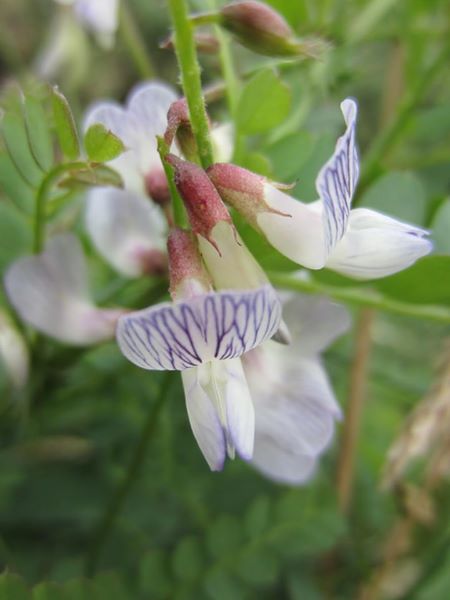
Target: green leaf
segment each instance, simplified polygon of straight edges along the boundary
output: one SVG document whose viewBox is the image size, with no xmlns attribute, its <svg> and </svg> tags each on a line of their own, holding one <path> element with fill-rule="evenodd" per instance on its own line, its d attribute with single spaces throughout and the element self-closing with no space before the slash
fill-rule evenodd
<svg viewBox="0 0 450 600">
<path fill-rule="evenodd" d="M 247 596 L 244 591 L 242 584 L 234 577 L 226 571 L 218 568 L 215 568 L 208 572 L 204 582 L 204 587 L 208 597 L 212 600 L 244 600 Z"/>
<path fill-rule="evenodd" d="M 22 578 L 12 573 L 5 573 L 0 576 L 0 600 L 31 600 L 31 594 Z"/>
<path fill-rule="evenodd" d="M 119 156 L 121 153 L 125 151 L 125 147 L 121 140 L 113 133 L 105 128 L 103 124 L 98 123 L 90 126 L 85 135 L 84 139 L 84 143 L 88 159 L 94 162 L 108 162 Z"/>
<path fill-rule="evenodd" d="M 66 158 L 70 160 L 74 160 L 78 158 L 80 154 L 80 146 L 74 118 L 68 102 L 64 95 L 55 87 L 52 90 L 52 100 L 53 112 L 56 130 L 61 149 Z"/>
<path fill-rule="evenodd" d="M 0 154 L 0 188 L 20 210 L 31 212 L 34 204 L 34 195 L 32 189 L 24 180 L 17 170 L 10 156 L 5 152 Z"/>
<path fill-rule="evenodd" d="M 252 502 L 245 516 L 245 531 L 249 538 L 252 538 L 259 535 L 268 527 L 270 520 L 271 505 L 268 497 L 261 496 Z"/>
<path fill-rule="evenodd" d="M 274 176 L 277 181 L 285 181 L 292 180 L 296 178 L 301 167 L 304 164 L 311 154 L 314 144 L 313 136 L 307 131 L 291 134 L 284 137 L 265 149 L 272 163 Z"/>
<path fill-rule="evenodd" d="M 23 180 L 32 186 L 37 185 L 42 176 L 42 172 L 33 155 L 30 146 L 24 122 L 22 116 L 11 112 L 6 112 L 1 122 L 1 131 L 6 149 L 18 173 Z"/>
<path fill-rule="evenodd" d="M 146 597 L 158 599 L 168 598 L 172 587 L 168 574 L 166 557 L 164 553 L 160 551 L 151 551 L 144 555 L 140 562 L 139 569 L 139 578 L 140 590 Z"/>
<path fill-rule="evenodd" d="M 440 253 L 445 253 L 450 254 L 450 199 L 446 199 L 439 208 L 433 220 L 432 227 L 432 238 L 435 244 L 435 250 Z"/>
<path fill-rule="evenodd" d="M 80 169 L 73 171 L 66 177 L 59 182 L 58 186 L 62 188 L 73 189 L 78 187 L 105 186 L 123 187 L 123 182 L 119 174 L 114 169 L 102 164 L 96 165 L 86 165 L 86 168 Z"/>
<path fill-rule="evenodd" d="M 204 565 L 204 561 L 202 549 L 198 539 L 192 536 L 183 538 L 176 548 L 172 558 L 172 566 L 174 574 L 180 579 L 188 581 L 197 578 L 200 574 Z"/>
<path fill-rule="evenodd" d="M 31 231 L 26 220 L 11 206 L 3 202 L 0 205 L 0 269 L 4 269 L 7 265 L 19 255 L 28 252 L 31 246 Z"/>
<path fill-rule="evenodd" d="M 268 69 L 259 72 L 249 80 L 243 89 L 239 99 L 237 111 L 237 127 L 240 132 L 246 134 L 255 134 L 269 131 L 281 123 L 287 116 L 290 110 L 291 102 L 291 96 L 289 88 L 278 78 L 272 70 Z"/>
<path fill-rule="evenodd" d="M 24 105 L 25 121 L 31 150 L 37 162 L 44 171 L 48 171 L 54 163 L 54 157 L 52 139 L 49 127 L 49 119 L 44 109 L 40 100 L 31 95 L 26 95 L 24 99 Z"/>
<path fill-rule="evenodd" d="M 235 550 L 240 544 L 242 540 L 242 534 L 240 525 L 237 519 L 229 515 L 220 515 L 213 523 L 207 533 L 207 545 L 210 552 L 213 557 L 218 558 Z"/>
<path fill-rule="evenodd" d="M 412 266 L 406 270 L 376 282 L 376 287 L 381 290 L 385 294 L 397 299 L 419 304 L 439 304 L 450 305 L 450 256 L 443 256 L 435 255 L 425 257 L 421 259 Z"/>
<path fill-rule="evenodd" d="M 236 565 L 236 571 L 243 581 L 253 586 L 267 586 L 276 583 L 279 573 L 279 562 L 274 553 L 264 549 L 251 550 L 242 553 Z"/>
<path fill-rule="evenodd" d="M 245 153 L 239 165 L 253 172 L 266 176 L 270 176 L 272 171 L 270 162 L 267 157 L 260 153 L 256 152 Z"/>
<path fill-rule="evenodd" d="M 425 220 L 426 206 L 426 196 L 425 189 L 420 178 L 413 173 L 407 172 L 390 172 L 377 180 L 363 195 L 359 206 L 371 208 L 389 215 L 411 223 L 424 224 Z"/>
<path fill-rule="evenodd" d="M 33 600 L 66 600 L 67 597 L 62 586 L 55 583 L 49 582 L 44 582 L 39 584 L 33 588 Z"/>
</svg>

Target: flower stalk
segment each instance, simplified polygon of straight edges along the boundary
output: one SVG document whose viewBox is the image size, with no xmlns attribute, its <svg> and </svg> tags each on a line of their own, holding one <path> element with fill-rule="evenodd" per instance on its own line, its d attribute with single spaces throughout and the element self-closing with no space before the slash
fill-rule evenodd
<svg viewBox="0 0 450 600">
<path fill-rule="evenodd" d="M 196 139 L 200 161 L 205 169 L 213 163 L 213 154 L 209 134 L 209 127 L 201 85 L 200 67 L 197 59 L 193 26 L 189 19 L 185 0 L 168 0 L 169 8 L 174 29 L 175 48 L 181 76 L 183 90 L 188 104 L 193 133 Z"/>
</svg>

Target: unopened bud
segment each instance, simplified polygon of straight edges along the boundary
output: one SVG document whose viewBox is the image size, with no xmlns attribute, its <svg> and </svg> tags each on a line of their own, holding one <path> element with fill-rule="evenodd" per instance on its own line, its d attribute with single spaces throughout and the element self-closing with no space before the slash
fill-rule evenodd
<svg viewBox="0 0 450 600">
<path fill-rule="evenodd" d="M 218 192 L 204 170 L 196 164 L 183 160 L 170 153 L 166 159 L 174 168 L 174 178 L 175 184 L 185 205 L 193 232 L 208 240 L 212 244 L 216 246 L 211 236 L 211 232 L 218 222 L 224 221 L 231 225 L 231 217 Z"/>
<path fill-rule="evenodd" d="M 196 32 L 194 36 L 194 41 L 196 48 L 199 53 L 208 54 L 216 54 L 219 50 L 220 45 L 218 39 L 214 35 L 207 33 L 200 32 Z M 174 50 L 174 38 L 172 34 L 165 40 L 160 44 L 160 48 Z"/>
<path fill-rule="evenodd" d="M 170 193 L 166 176 L 162 167 L 158 166 L 152 169 L 145 177 L 145 185 L 148 194 L 155 203 L 161 206 L 167 205 L 170 201 Z"/>
<path fill-rule="evenodd" d="M 187 298 L 192 297 L 201 293 L 206 293 L 212 289 L 211 281 L 199 253 L 196 240 L 193 234 L 180 228 L 174 228 L 169 234 L 167 244 L 169 260 L 170 294 L 174 301 Z"/>
<path fill-rule="evenodd" d="M 169 149 L 175 137 L 180 150 L 187 159 L 193 161 L 198 160 L 198 153 L 196 141 L 192 130 L 188 106 L 185 98 L 182 98 L 171 104 L 167 116 L 168 125 L 164 135 L 164 139 Z"/>
<path fill-rule="evenodd" d="M 253 226 L 259 230 L 257 219 L 258 214 L 262 212 L 270 212 L 284 216 L 288 216 L 269 206 L 265 199 L 265 186 L 267 183 L 267 179 L 244 168 L 239 166 L 227 163 L 216 163 L 207 169 L 207 174 L 223 200 L 234 208 Z"/>
<path fill-rule="evenodd" d="M 270 56 L 310 56 L 315 57 L 317 53 L 317 40 L 301 40 L 296 37 L 294 32 L 282 16 L 272 8 L 255 0 L 244 0 L 225 5 L 220 12 L 222 26 L 234 34 L 240 43 L 257 53 Z"/>
</svg>

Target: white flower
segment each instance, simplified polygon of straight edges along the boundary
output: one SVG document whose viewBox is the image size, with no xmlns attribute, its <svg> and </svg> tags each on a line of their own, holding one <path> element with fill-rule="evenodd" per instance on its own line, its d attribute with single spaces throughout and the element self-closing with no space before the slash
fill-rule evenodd
<svg viewBox="0 0 450 600">
<path fill-rule="evenodd" d="M 119 320 L 117 330 L 117 340 L 122 353 L 133 363 L 144 369 L 182 371 L 188 414 L 192 429 L 200 448 L 212 470 L 221 470 L 227 454 L 233 458 L 235 450 L 244 459 L 250 459 L 253 451 L 254 421 L 253 407 L 239 357 L 273 335 L 278 328 L 281 314 L 281 307 L 273 288 L 265 286 L 257 290 L 236 292 L 215 292 L 203 293 L 175 303 L 163 303 L 141 311 L 122 316 Z"/>
<path fill-rule="evenodd" d="M 128 277 L 137 277 L 147 273 L 156 273 L 163 272 L 167 263 L 165 243 L 166 239 L 166 225 L 159 208 L 148 199 L 135 193 L 112 187 L 92 188 L 88 193 L 86 201 L 86 224 L 87 230 L 95 246 L 104 259 L 109 263 L 120 273 Z"/>
<path fill-rule="evenodd" d="M 15 388 L 22 388 L 26 383 L 28 379 L 29 369 L 29 356 L 27 346 L 22 336 L 3 310 L 0 310 L 0 358 L 4 364 L 6 372 Z"/>
<path fill-rule="evenodd" d="M 278 329 L 281 316 L 281 305 L 273 288 L 268 285 L 249 290 L 212 292 L 210 280 L 198 252 L 194 235 L 181 229 L 172 229 L 168 242 L 170 282 L 170 291 L 175 303 L 162 303 L 144 310 L 125 315 L 118 320 L 117 341 L 122 352 L 131 362 L 146 370 L 181 370 L 189 420 L 199 446 L 212 470 L 220 470 L 223 466 L 226 456 L 234 457 L 235 452 L 248 461 L 252 456 L 254 436 L 254 409 L 239 357 L 272 336 Z"/>
<path fill-rule="evenodd" d="M 4 281 L 6 292 L 11 303 L 23 321 L 31 325 L 39 331 L 64 342 L 76 345 L 87 345 L 113 338 L 117 319 L 124 310 L 96 308 L 89 295 L 86 264 L 80 243 L 72 234 L 62 234 L 50 239 L 43 254 L 19 258 L 7 270 Z"/>
<path fill-rule="evenodd" d="M 255 442 L 252 462 L 257 469 L 273 480 L 293 485 L 301 484 L 310 478 L 316 468 L 319 456 L 329 445 L 333 437 L 335 421 L 340 418 L 341 414 L 319 355 L 335 338 L 345 332 L 349 325 L 349 316 L 345 309 L 321 297 L 304 297 L 296 295 L 289 297 L 283 307 L 283 314 L 289 326 L 292 339 L 291 346 L 283 346 L 270 340 L 243 356 L 244 371 L 247 379 L 255 410 Z"/>
<path fill-rule="evenodd" d="M 157 135 L 163 136 L 167 126 L 167 113 L 171 104 L 178 98 L 175 91 L 167 85 L 156 81 L 141 83 L 134 87 L 128 96 L 126 104 L 124 108 L 112 101 L 95 103 L 86 114 L 84 129 L 95 123 L 100 123 L 120 138 L 128 150 L 109 163 L 111 167 L 115 168 L 123 178 L 126 189 L 146 195 L 148 191 L 146 181 L 155 170 L 160 173 L 163 169 L 157 150 Z"/>
<path fill-rule="evenodd" d="M 261 177 L 233 165 L 220 164 L 214 165 L 208 170 L 208 174 L 224 199 L 244 214 L 251 224 L 262 233 L 275 248 L 295 262 L 310 269 L 319 269 L 327 267 L 343 274 L 362 279 L 371 279 L 387 276 L 408 267 L 432 249 L 431 243 L 426 239 L 427 231 L 367 209 L 350 209 L 359 174 L 359 161 L 355 143 L 357 105 L 352 99 L 342 101 L 341 107 L 347 126 L 345 133 L 338 141 L 333 155 L 321 169 L 316 181 L 316 186 L 320 199 L 310 204 L 305 204 L 291 197 Z"/>
<path fill-rule="evenodd" d="M 59 4 L 72 5 L 75 13 L 79 21 L 88 29 L 95 33 L 100 44 L 107 48 L 112 46 L 118 25 L 119 0 L 56 0 Z"/>
</svg>

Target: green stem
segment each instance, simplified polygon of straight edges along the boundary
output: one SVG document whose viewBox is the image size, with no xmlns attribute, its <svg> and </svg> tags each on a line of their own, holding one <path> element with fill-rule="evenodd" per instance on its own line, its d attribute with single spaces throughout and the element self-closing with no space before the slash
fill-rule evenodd
<svg viewBox="0 0 450 600">
<path fill-rule="evenodd" d="M 269 276 L 271 281 L 275 286 L 300 292 L 323 294 L 335 299 L 341 301 L 359 306 L 363 306 L 375 308 L 385 311 L 412 317 L 432 320 L 444 323 L 450 323 L 450 309 L 442 306 L 428 305 L 417 305 L 404 302 L 389 298 L 373 289 L 343 287 L 343 288 L 328 285 L 312 280 L 301 279 L 288 274 L 280 273 L 271 273 Z"/>
<path fill-rule="evenodd" d="M 45 234 L 45 213 L 47 200 L 54 184 L 64 173 L 79 169 L 86 168 L 86 163 L 78 161 L 58 165 L 48 172 L 41 182 L 36 192 L 34 222 L 33 251 L 36 255 L 43 250 Z"/>
<path fill-rule="evenodd" d="M 156 70 L 150 58 L 138 27 L 133 16 L 124 0 L 120 1 L 119 16 L 119 32 L 139 75 L 144 78 L 150 78 L 155 77 Z"/>
<path fill-rule="evenodd" d="M 396 113 L 390 124 L 384 129 L 380 133 L 375 139 L 364 158 L 363 164 L 363 168 L 358 189 L 358 197 L 353 204 L 356 206 L 363 190 L 376 178 L 380 170 L 380 165 L 388 152 L 395 144 L 407 125 L 412 113 L 428 88 L 432 81 L 446 63 L 448 58 L 449 50 L 447 47 L 426 71 L 425 70 L 414 86 L 405 96 L 399 106 Z"/>
<path fill-rule="evenodd" d="M 170 164 L 166 161 L 166 157 L 169 152 L 169 149 L 163 137 L 157 135 L 157 147 L 167 180 L 171 199 L 172 211 L 174 225 L 183 228 L 187 226 L 187 217 L 183 202 L 179 194 L 174 181 L 173 170 Z"/>
<path fill-rule="evenodd" d="M 148 447 L 157 423 L 159 415 L 164 404 L 167 399 L 173 377 L 172 372 L 167 371 L 160 386 L 159 394 L 149 413 L 137 445 L 132 456 L 125 478 L 116 490 L 109 503 L 101 519 L 97 529 L 94 535 L 93 542 L 88 552 L 85 571 L 87 576 L 92 576 L 96 570 L 101 553 L 114 524 L 124 505 L 129 493 L 137 478 L 147 453 Z"/>
<path fill-rule="evenodd" d="M 180 71 L 183 90 L 188 104 L 192 129 L 196 140 L 201 164 L 205 169 L 213 163 L 213 154 L 209 134 L 209 126 L 201 85 L 200 69 L 196 54 L 196 50 L 192 24 L 189 19 L 185 0 L 168 0 L 174 31 L 175 48 Z"/>
</svg>

